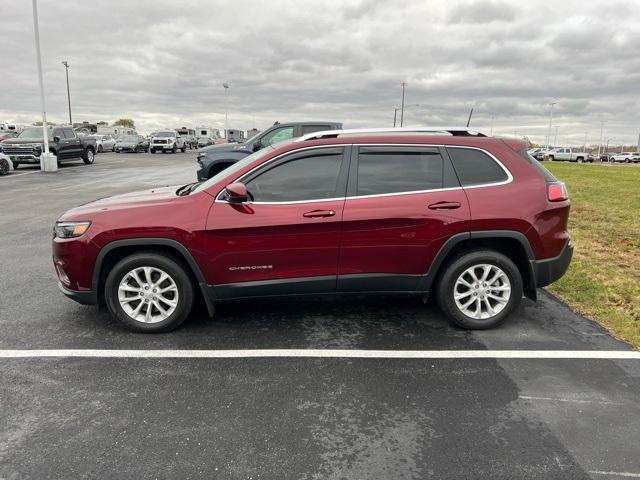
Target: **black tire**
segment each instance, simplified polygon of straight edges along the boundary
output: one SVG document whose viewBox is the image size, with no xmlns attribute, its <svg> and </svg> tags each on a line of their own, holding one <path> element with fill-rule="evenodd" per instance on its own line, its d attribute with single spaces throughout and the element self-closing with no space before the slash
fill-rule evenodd
<svg viewBox="0 0 640 480">
<path fill-rule="evenodd" d="M 149 151 L 149 153 L 154 154 L 155 154 L 155 150 L 154 148 L 150 148 Z"/>
<path fill-rule="evenodd" d="M 183 153 L 186 152 L 186 144 L 183 144 L 182 148 L 181 146 L 181 150 Z"/>
<path fill-rule="evenodd" d="M 9 161 L 4 158 L 0 158 L 0 175 L 5 175 L 9 173 Z"/>
<path fill-rule="evenodd" d="M 473 250 L 456 257 L 447 263 L 440 277 L 436 294 L 439 306 L 453 324 L 465 329 L 480 330 L 492 328 L 503 322 L 519 305 L 522 297 L 523 289 L 522 277 L 516 265 L 507 256 L 492 250 Z M 493 265 L 499 268 L 507 275 L 511 288 L 510 296 L 505 307 L 495 316 L 485 319 L 479 319 L 468 316 L 459 309 L 454 299 L 455 285 L 458 278 L 463 272 L 474 265 L 485 264 Z"/>
<path fill-rule="evenodd" d="M 175 154 L 177 153 L 177 146 L 174 142 L 172 149 L 172 153 Z"/>
<path fill-rule="evenodd" d="M 105 300 L 110 313 L 128 329 L 135 332 L 152 333 L 168 332 L 178 327 L 187 318 L 191 311 L 194 303 L 194 289 L 190 276 L 182 265 L 171 257 L 151 252 L 142 252 L 126 257 L 116 264 L 108 274 L 105 285 Z M 144 323 L 136 320 L 127 314 L 118 301 L 118 290 L 120 283 L 127 273 L 136 268 L 147 266 L 161 269 L 169 275 L 175 282 L 178 292 L 178 303 L 176 308 L 167 318 L 156 323 Z"/>
<path fill-rule="evenodd" d="M 115 144 L 114 145 L 112 148 L 112 152 L 115 153 L 116 149 Z"/>
<path fill-rule="evenodd" d="M 102 153 L 103 152 L 103 148 L 102 145 L 98 145 L 97 149 L 98 153 Z"/>
<path fill-rule="evenodd" d="M 95 160 L 95 156 L 94 152 L 92 148 L 87 148 L 84 153 L 82 157 L 83 160 L 85 164 L 93 164 Z"/>
<path fill-rule="evenodd" d="M 17 170 L 18 166 L 19 168 L 20 163 L 18 162 L 13 162 L 13 169 L 16 170 Z"/>
<path fill-rule="evenodd" d="M 549 161 L 555 161 L 555 160 L 554 156 L 550 156 L 552 155 L 548 156 Z"/>
</svg>

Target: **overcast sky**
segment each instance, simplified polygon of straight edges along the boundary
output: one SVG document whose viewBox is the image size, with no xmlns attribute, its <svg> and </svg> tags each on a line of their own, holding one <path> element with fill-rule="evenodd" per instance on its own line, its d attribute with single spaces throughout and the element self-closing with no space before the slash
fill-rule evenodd
<svg viewBox="0 0 640 480">
<path fill-rule="evenodd" d="M 465 125 L 470 107 L 476 107 L 471 125 L 489 133 L 493 119 L 493 134 L 524 136 L 543 143 L 548 129 L 549 102 L 556 101 L 553 124 L 558 126 L 558 144 L 582 144 L 586 132 L 590 143 L 598 143 L 602 119 L 605 137 L 635 144 L 640 130 L 640 0 L 613 1 L 399 0 L 278 1 L 132 0 L 123 1 L 39 0 L 40 28 L 48 118 L 59 123 L 67 120 L 66 89 L 62 60 L 68 60 L 74 121 L 112 121 L 125 115 L 134 119 L 141 133 L 164 127 L 207 125 L 222 128 L 227 103 L 230 128 L 265 128 L 275 122 L 316 119 L 342 121 L 346 127 L 391 127 L 395 107 L 401 103 L 401 81 L 407 82 L 406 103 L 405 115 L 405 125 Z M 40 116 L 31 2 L 0 0 L 0 121 L 32 123 Z M 231 84 L 226 100 L 222 82 Z"/>
</svg>

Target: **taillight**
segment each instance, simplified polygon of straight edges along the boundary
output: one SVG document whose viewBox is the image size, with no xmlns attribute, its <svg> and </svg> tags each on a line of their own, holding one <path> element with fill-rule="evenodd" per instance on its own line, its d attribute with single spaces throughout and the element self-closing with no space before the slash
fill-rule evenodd
<svg viewBox="0 0 640 480">
<path fill-rule="evenodd" d="M 564 183 L 560 182 L 554 183 L 548 183 L 548 200 L 552 202 L 556 202 L 568 200 L 569 197 L 567 189 Z"/>
</svg>

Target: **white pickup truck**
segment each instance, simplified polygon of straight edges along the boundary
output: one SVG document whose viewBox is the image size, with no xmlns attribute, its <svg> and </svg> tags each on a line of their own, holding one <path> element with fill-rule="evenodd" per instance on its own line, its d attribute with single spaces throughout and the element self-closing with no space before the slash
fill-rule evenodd
<svg viewBox="0 0 640 480">
<path fill-rule="evenodd" d="M 170 131 L 161 131 L 154 133 L 151 139 L 149 150 L 152 154 L 158 151 L 164 152 L 169 151 L 175 154 L 179 148 L 182 152 L 186 152 L 187 145 L 184 138 L 175 131 Z"/>
<path fill-rule="evenodd" d="M 588 161 L 592 162 L 593 158 L 586 153 L 580 150 L 577 151 L 571 148 L 561 147 L 563 148 L 555 148 L 547 152 L 546 156 L 549 160 L 554 161 L 584 162 Z"/>
</svg>

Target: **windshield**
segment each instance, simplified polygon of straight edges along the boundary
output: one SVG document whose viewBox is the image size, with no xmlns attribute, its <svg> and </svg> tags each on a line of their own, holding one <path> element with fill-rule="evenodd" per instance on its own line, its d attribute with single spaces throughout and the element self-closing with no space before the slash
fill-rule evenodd
<svg viewBox="0 0 640 480">
<path fill-rule="evenodd" d="M 160 137 L 171 137 L 176 136 L 176 132 L 171 132 L 165 131 L 163 132 L 159 132 L 155 134 L 155 136 Z"/>
<path fill-rule="evenodd" d="M 124 135 L 120 137 L 119 136 L 119 141 L 124 142 L 136 142 L 138 141 L 138 137 L 135 135 Z"/>
<path fill-rule="evenodd" d="M 226 177 L 230 177 L 254 161 L 270 153 L 273 149 L 273 147 L 267 147 L 256 152 L 248 156 L 220 172 L 206 181 L 200 184 L 194 191 L 199 192 L 206 189 L 217 182 Z"/>
<path fill-rule="evenodd" d="M 27 128 L 21 132 L 18 136 L 18 137 L 27 138 L 43 138 L 43 131 L 42 127 L 33 127 L 31 128 Z M 51 136 L 52 132 L 52 131 L 49 127 L 48 132 L 49 130 L 49 136 Z"/>
</svg>

